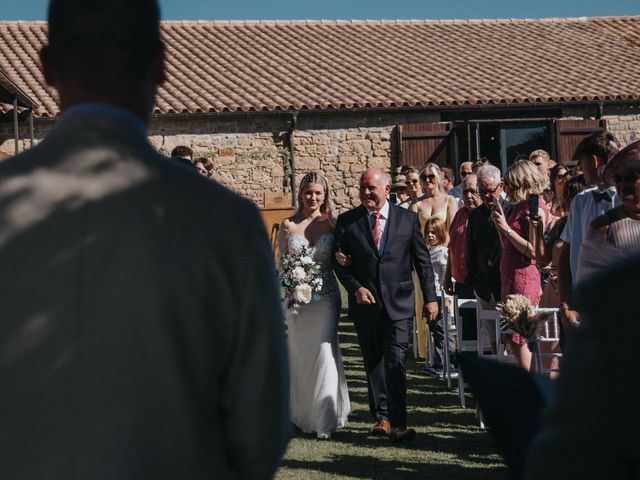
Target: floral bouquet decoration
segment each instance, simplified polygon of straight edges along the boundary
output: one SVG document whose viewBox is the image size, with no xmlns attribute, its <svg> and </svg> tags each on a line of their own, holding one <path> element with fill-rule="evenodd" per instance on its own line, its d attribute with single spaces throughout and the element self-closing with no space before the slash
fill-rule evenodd
<svg viewBox="0 0 640 480">
<path fill-rule="evenodd" d="M 280 277 L 284 294 L 284 298 L 287 302 L 287 307 L 296 313 L 296 308 L 303 304 L 307 304 L 314 300 L 318 300 L 323 284 L 322 274 L 320 266 L 312 259 L 311 250 L 307 247 L 303 246 L 299 253 L 286 255 L 281 258 L 281 272 Z"/>
<path fill-rule="evenodd" d="M 533 313 L 530 300 L 525 296 L 518 294 L 507 295 L 507 299 L 504 303 L 499 303 L 495 306 L 501 314 L 501 326 L 502 330 L 510 329 L 523 336 L 531 347 L 535 355 L 536 367 L 536 371 L 541 371 L 542 368 L 540 356 L 536 354 L 538 351 L 538 343 L 539 333 L 543 325 L 554 317 L 552 312 Z"/>
</svg>

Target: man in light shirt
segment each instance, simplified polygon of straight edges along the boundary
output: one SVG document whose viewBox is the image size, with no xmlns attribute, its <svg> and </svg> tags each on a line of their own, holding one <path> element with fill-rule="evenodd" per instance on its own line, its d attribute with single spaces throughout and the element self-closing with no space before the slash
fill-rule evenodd
<svg viewBox="0 0 640 480">
<path fill-rule="evenodd" d="M 618 143 L 613 134 L 607 131 L 600 131 L 592 134 L 582 140 L 577 147 L 574 153 L 574 159 L 579 161 L 586 183 L 594 186 L 579 193 L 572 202 L 566 226 L 561 235 L 561 239 L 565 242 L 560 255 L 558 276 L 559 292 L 564 326 L 575 324 L 579 321 L 579 315 L 571 306 L 571 293 L 576 284 L 578 263 L 583 237 L 591 222 L 596 218 L 619 204 L 615 188 L 608 186 L 602 176 L 602 172 L 609 159 L 618 151 Z"/>
</svg>

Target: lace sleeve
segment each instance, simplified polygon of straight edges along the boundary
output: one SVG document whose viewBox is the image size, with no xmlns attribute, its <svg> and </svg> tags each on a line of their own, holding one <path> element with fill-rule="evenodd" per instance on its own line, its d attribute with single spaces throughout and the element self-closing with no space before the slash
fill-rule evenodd
<svg viewBox="0 0 640 480">
<path fill-rule="evenodd" d="M 284 224 L 284 220 L 280 225 L 278 231 L 277 239 L 278 255 L 278 267 L 280 270 L 281 264 L 282 256 L 287 254 L 287 247 L 288 231 Z"/>
</svg>

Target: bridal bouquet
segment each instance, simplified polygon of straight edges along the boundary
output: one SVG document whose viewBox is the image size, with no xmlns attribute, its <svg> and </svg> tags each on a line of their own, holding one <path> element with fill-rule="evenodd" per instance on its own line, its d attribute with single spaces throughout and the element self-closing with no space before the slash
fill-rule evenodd
<svg viewBox="0 0 640 480">
<path fill-rule="evenodd" d="M 302 304 L 307 304 L 314 300 L 319 299 L 319 294 L 323 285 L 322 275 L 320 266 L 312 259 L 311 250 L 307 247 L 303 246 L 299 253 L 286 255 L 281 258 L 281 272 L 280 276 L 283 289 L 288 308 L 295 308 Z"/>
</svg>

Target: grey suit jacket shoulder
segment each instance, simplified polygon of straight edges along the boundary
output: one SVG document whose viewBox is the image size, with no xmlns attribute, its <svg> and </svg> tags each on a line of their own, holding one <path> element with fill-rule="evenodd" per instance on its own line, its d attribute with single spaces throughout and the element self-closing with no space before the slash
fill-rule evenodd
<svg viewBox="0 0 640 480">
<path fill-rule="evenodd" d="M 273 475 L 288 439 L 288 373 L 282 319 L 271 251 L 256 207 L 226 189 L 159 155 L 142 135 L 108 118 L 81 116 L 63 119 L 37 147 L 0 165 L 0 359 L 0 478 L 121 478 L 267 478 Z"/>
</svg>

